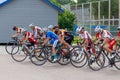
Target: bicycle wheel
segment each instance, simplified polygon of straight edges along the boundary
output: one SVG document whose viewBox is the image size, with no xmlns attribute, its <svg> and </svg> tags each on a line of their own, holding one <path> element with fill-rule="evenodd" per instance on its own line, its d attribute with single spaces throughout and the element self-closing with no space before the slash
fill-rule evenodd
<svg viewBox="0 0 120 80">
<path fill-rule="evenodd" d="M 88 64 L 89 68 L 95 71 L 97 71 L 103 68 L 104 66 L 105 61 L 105 57 L 102 53 L 97 57 L 99 58 L 95 58 L 95 57 L 92 53 L 90 56 L 88 60 Z"/>
<path fill-rule="evenodd" d="M 47 59 L 47 56 L 45 51 L 41 48 L 37 49 L 36 48 L 33 52 L 32 54 L 31 52 L 30 58 L 31 62 L 36 65 L 39 66 L 40 66 L 46 63 Z M 38 50 L 39 50 L 39 51 L 38 52 Z"/>
<path fill-rule="evenodd" d="M 114 64 L 115 67 L 119 70 L 120 70 L 120 59 L 115 59 Z"/>
<path fill-rule="evenodd" d="M 56 50 L 57 54 L 56 52 L 57 57 L 57 61 L 54 62 L 53 59 L 54 61 L 54 57 L 52 51 L 52 47 L 46 47 L 45 52 L 46 50 L 47 56 L 47 60 L 51 63 L 55 63 L 59 61 L 61 56 L 61 52 L 60 54 L 57 48 Z"/>
<path fill-rule="evenodd" d="M 20 47 L 16 47 L 20 45 L 17 45 L 15 41 L 11 41 L 7 43 L 5 47 L 6 52 L 9 54 L 11 54 L 11 52 L 14 54 L 18 52 L 19 48 Z M 16 51 L 12 52 L 13 47 L 14 48 L 17 48 Z"/>
<path fill-rule="evenodd" d="M 21 50 L 21 46 L 18 52 L 16 53 L 13 52 L 17 50 L 15 49 L 18 49 L 19 46 L 17 46 L 13 48 L 11 54 L 12 59 L 18 62 L 22 62 L 23 61 L 27 58 L 27 54 L 24 49 L 23 47 Z"/>
<path fill-rule="evenodd" d="M 80 50 L 83 48 L 77 47 L 71 52 L 71 63 L 74 67 L 79 68 L 80 68 L 86 65 L 87 63 L 87 59 L 88 59 L 87 55 L 84 51 Z"/>
<path fill-rule="evenodd" d="M 68 49 L 66 48 L 65 48 L 61 49 L 61 51 L 59 52 L 59 56 L 58 63 L 62 65 L 66 65 L 70 63 L 70 54 Z"/>
<path fill-rule="evenodd" d="M 116 50 L 116 58 L 119 59 L 120 59 L 120 46 L 117 46 L 119 47 L 117 52 Z"/>
</svg>

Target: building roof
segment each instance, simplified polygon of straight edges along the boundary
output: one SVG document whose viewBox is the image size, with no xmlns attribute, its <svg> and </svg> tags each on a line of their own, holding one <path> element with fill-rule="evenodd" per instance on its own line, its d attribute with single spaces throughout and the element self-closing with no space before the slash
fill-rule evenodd
<svg viewBox="0 0 120 80">
<path fill-rule="evenodd" d="M 44 2 L 56 9 L 61 12 L 64 12 L 64 10 L 54 4 L 48 0 L 43 0 Z M 1 7 L 5 5 L 11 1 L 13 0 L 2 0 L 4 1 L 0 1 L 0 7 Z"/>
</svg>

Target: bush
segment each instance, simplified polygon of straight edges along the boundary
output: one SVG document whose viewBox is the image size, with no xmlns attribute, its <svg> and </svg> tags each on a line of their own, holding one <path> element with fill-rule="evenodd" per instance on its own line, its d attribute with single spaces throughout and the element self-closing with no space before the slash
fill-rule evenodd
<svg viewBox="0 0 120 80">
<path fill-rule="evenodd" d="M 60 28 L 69 30 L 73 30 L 73 26 L 76 19 L 76 18 L 75 14 L 74 14 L 69 11 L 65 11 L 64 13 L 60 13 L 58 17 L 58 24 L 60 27 Z"/>
</svg>

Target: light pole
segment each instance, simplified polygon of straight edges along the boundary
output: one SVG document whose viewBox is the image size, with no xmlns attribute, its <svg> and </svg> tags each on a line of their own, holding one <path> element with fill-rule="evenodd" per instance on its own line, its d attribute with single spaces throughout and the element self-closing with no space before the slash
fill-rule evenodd
<svg viewBox="0 0 120 80">
<path fill-rule="evenodd" d="M 119 1 L 119 14 L 118 12 L 119 16 L 119 27 L 120 25 L 120 0 Z"/>
<path fill-rule="evenodd" d="M 84 26 L 84 3 L 82 3 L 82 23 Z"/>
<path fill-rule="evenodd" d="M 90 2 L 90 35 L 92 32 L 91 33 L 92 24 L 92 2 Z"/>
<path fill-rule="evenodd" d="M 74 1 L 76 5 L 75 6 L 76 13 L 76 17 L 77 19 L 77 2 L 79 1 L 75 0 L 72 0 Z M 76 25 L 78 22 L 77 21 L 79 20 L 76 19 Z"/>
<path fill-rule="evenodd" d="M 109 11 L 108 15 L 109 23 L 108 21 L 109 25 L 108 23 L 109 27 L 108 29 L 109 29 L 110 32 L 110 22 L 111 10 L 111 0 L 108 1 L 109 7 Z"/>
<path fill-rule="evenodd" d="M 98 24 L 99 26 L 100 24 L 100 1 L 98 1 L 98 21 L 99 19 Z"/>
</svg>

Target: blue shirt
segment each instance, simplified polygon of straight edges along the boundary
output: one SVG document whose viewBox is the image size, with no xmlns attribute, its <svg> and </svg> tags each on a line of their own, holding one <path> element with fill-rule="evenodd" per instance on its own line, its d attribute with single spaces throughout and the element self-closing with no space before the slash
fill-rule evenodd
<svg viewBox="0 0 120 80">
<path fill-rule="evenodd" d="M 46 34 L 46 38 L 51 38 L 49 39 L 57 40 L 58 38 L 58 36 L 54 33 L 51 31 L 47 31 Z"/>
</svg>

